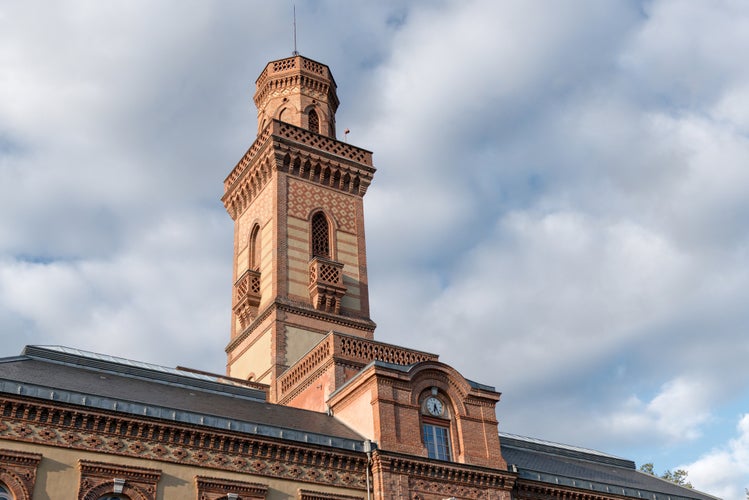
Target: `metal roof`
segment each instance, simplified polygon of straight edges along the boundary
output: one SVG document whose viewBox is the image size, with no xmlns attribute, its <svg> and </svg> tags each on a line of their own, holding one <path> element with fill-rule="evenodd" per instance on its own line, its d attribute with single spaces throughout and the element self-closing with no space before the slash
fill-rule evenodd
<svg viewBox="0 0 749 500">
<path fill-rule="evenodd" d="M 500 433 L 500 442 L 502 454 L 511 469 L 522 479 L 559 486 L 565 486 L 602 493 L 654 500 L 716 500 L 716 497 L 688 488 L 683 487 L 637 470 L 634 462 L 590 449 L 560 444 L 533 438 L 504 433 Z"/>
<path fill-rule="evenodd" d="M 258 391 L 215 380 L 207 380 L 202 376 L 187 372 L 154 369 L 154 365 L 126 362 L 120 363 L 118 358 L 107 356 L 79 355 L 79 350 L 33 346 L 26 349 L 27 355 L 0 359 L 0 393 L 24 396 L 68 404 L 237 432 L 333 447 L 362 452 L 364 438 L 336 419 L 323 413 L 271 404 L 251 395 Z"/>
</svg>

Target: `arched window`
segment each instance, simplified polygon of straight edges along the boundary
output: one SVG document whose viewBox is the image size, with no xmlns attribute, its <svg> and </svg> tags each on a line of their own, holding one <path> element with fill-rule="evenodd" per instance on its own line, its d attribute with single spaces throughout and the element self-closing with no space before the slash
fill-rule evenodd
<svg viewBox="0 0 749 500">
<path fill-rule="evenodd" d="M 257 223 L 253 228 L 250 234 L 249 249 L 249 269 L 255 271 L 259 271 L 260 267 L 260 255 L 261 251 L 260 240 L 260 228 Z"/>
<path fill-rule="evenodd" d="M 109 494 L 98 498 L 100 499 L 97 500 L 128 500 L 131 498 L 125 495 L 121 495 L 117 494 L 118 495 L 111 495 Z"/>
<path fill-rule="evenodd" d="M 308 129 L 312 132 L 316 133 L 320 133 L 319 124 L 319 118 L 314 108 L 308 112 Z"/>
<path fill-rule="evenodd" d="M 288 108 L 283 108 L 279 113 L 278 120 L 281 121 L 286 121 L 287 109 Z"/>
<path fill-rule="evenodd" d="M 11 496 L 11 494 L 8 488 L 2 483 L 0 483 L 0 500 L 13 500 L 13 496 Z"/>
<path fill-rule="evenodd" d="M 427 450 L 429 458 L 448 461 L 452 459 L 452 453 L 450 443 L 450 414 L 448 406 L 442 396 L 438 394 L 437 388 L 433 388 L 431 393 L 424 398 L 422 402 L 422 436 L 423 442 Z"/>
<path fill-rule="evenodd" d="M 313 257 L 318 257 L 331 258 L 331 250 L 329 231 L 329 224 L 327 218 L 324 213 L 318 212 L 313 215 L 311 222 L 311 252 Z"/>
</svg>

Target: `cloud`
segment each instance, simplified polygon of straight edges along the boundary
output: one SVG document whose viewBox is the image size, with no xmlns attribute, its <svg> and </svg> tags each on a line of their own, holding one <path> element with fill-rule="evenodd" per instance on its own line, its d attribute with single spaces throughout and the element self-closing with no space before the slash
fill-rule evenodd
<svg viewBox="0 0 749 500">
<path fill-rule="evenodd" d="M 742 27 L 749 15 L 742 3 L 726 2 L 714 9 L 707 3 L 658 2 L 615 5 L 616 14 L 595 9 L 579 12 L 576 3 L 564 14 L 537 11 L 534 3 L 489 4 L 474 2 L 414 13 L 379 74 L 381 113 L 374 116 L 365 143 L 375 144 L 378 173 L 367 200 L 373 311 L 384 302 L 388 314 L 378 317 L 378 337 L 435 352 L 472 378 L 496 385 L 504 394 L 498 411 L 505 430 L 629 452 L 639 445 L 671 447 L 701 441 L 711 428 L 715 412 L 749 381 L 746 302 L 749 297 L 747 203 L 749 151 L 742 103 L 747 95 L 746 70 L 730 62 L 749 47 Z M 690 418 L 679 419 L 669 408 L 689 408 Z M 463 27 L 465 18 L 473 21 L 470 30 Z"/>
<path fill-rule="evenodd" d="M 749 49 L 749 13 L 746 2 L 572 2 L 559 9 L 538 1 L 345 2 L 324 1 L 301 4 L 297 8 L 300 52 L 330 65 L 340 89 L 339 129 L 350 128 L 349 142 L 373 150 L 378 171 L 365 200 L 371 306 L 379 339 L 435 352 L 470 378 L 497 386 L 504 394 L 498 410 L 502 429 L 616 452 L 709 443 L 712 428 L 748 381 L 749 231 L 749 70 L 738 62 Z M 211 4 L 188 2 L 66 3 L 65 8 L 18 3 L 0 6 L 0 93 L 11 98 L 0 100 L 0 323 L 3 345 L 14 355 L 26 343 L 60 343 L 169 365 L 182 364 L 222 372 L 229 329 L 231 222 L 219 203 L 222 179 L 254 139 L 253 81 L 267 61 L 291 53 L 290 4 L 247 2 Z"/>
<path fill-rule="evenodd" d="M 229 303 L 205 299 L 230 294 L 226 284 L 231 275 L 230 249 L 216 249 L 210 242 L 227 238 L 228 230 L 216 220 L 221 214 L 182 212 L 179 218 L 161 218 L 142 228 L 117 252 L 105 258 L 45 262 L 8 259 L 0 260 L 0 298 L 5 314 L 17 318 L 24 328 L 13 331 L 3 344 L 9 349 L 15 343 L 17 354 L 24 344 L 59 344 L 172 366 L 185 363 L 184 359 L 192 359 L 193 366 L 220 372 L 223 359 L 220 347 L 226 339 L 218 334 L 229 319 Z M 204 352 L 199 358 L 193 357 L 195 352 Z"/>
<path fill-rule="evenodd" d="M 736 428 L 736 437 L 730 440 L 723 446 L 717 447 L 704 455 L 694 462 L 678 467 L 688 471 L 689 479 L 697 489 L 708 491 L 717 496 L 728 499 L 740 499 L 745 498 L 745 489 L 749 481 L 749 414 L 745 414 L 740 418 Z"/>
<path fill-rule="evenodd" d="M 611 415 L 608 423 L 612 432 L 625 435 L 630 434 L 641 436 L 651 435 L 658 440 L 666 436 L 675 441 L 684 439 L 691 440 L 700 436 L 702 426 L 711 418 L 707 410 L 710 400 L 710 386 L 702 380 L 682 376 L 664 384 L 658 394 L 646 403 L 633 395 L 625 403 L 619 414 Z"/>
</svg>

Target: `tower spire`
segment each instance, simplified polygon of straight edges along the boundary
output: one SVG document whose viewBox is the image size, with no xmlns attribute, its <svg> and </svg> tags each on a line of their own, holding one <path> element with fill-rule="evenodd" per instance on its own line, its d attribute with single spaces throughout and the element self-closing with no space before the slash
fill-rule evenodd
<svg viewBox="0 0 749 500">
<path fill-rule="evenodd" d="M 293 56 L 296 56 L 300 54 L 297 50 L 297 35 L 296 24 L 295 3 L 293 6 L 293 43 L 294 49 L 292 53 Z"/>
</svg>

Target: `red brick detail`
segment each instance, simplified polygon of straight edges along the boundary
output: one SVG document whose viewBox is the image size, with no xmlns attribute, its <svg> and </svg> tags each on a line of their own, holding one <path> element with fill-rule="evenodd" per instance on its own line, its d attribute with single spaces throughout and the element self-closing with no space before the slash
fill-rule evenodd
<svg viewBox="0 0 749 500">
<path fill-rule="evenodd" d="M 42 458 L 39 454 L 0 449 L 0 482 L 3 482 L 9 489 L 15 499 L 20 500 L 31 500 L 35 482 L 38 465 Z"/>
<path fill-rule="evenodd" d="M 315 491 L 299 489 L 298 491 L 297 498 L 299 500 L 360 500 L 364 497 L 358 496 L 342 495 Z"/>
<path fill-rule="evenodd" d="M 408 365 L 429 360 L 437 360 L 438 356 L 433 354 L 335 332 L 331 332 L 320 343 L 285 372 L 279 379 L 279 402 L 286 402 L 298 392 L 317 378 L 330 360 L 334 358 L 337 363 L 362 367 L 374 360 L 382 361 L 399 365 Z"/>
<path fill-rule="evenodd" d="M 198 500 L 215 500 L 226 499 L 228 494 L 236 494 L 240 500 L 260 500 L 265 499 L 268 491 L 268 486 L 260 483 L 255 483 L 201 476 L 196 476 L 195 479 L 198 496 Z"/>
<path fill-rule="evenodd" d="M 332 213 L 335 219 L 338 229 L 352 234 L 356 233 L 356 208 L 357 198 L 328 189 L 324 189 L 306 182 L 290 179 L 288 185 L 288 215 L 305 220 L 309 220 L 311 212 L 317 208 L 324 207 Z"/>
<path fill-rule="evenodd" d="M 116 494 L 121 493 L 134 500 L 155 500 L 156 496 L 157 485 L 162 472 L 159 470 L 83 460 L 79 460 L 79 465 L 81 477 L 78 495 L 78 500 L 95 500 L 108 493 Z"/>
<path fill-rule="evenodd" d="M 395 498 L 427 500 L 441 500 L 447 497 L 454 497 L 460 500 L 510 500 L 515 480 L 514 474 L 505 471 L 488 469 L 460 464 L 433 461 L 411 457 L 395 456 L 376 449 L 372 457 L 372 470 L 375 500 L 383 500 Z"/>
<path fill-rule="evenodd" d="M 16 398 L 3 395 L 0 399 L 0 440 L 23 442 L 150 460 L 182 464 L 324 485 L 364 489 L 366 457 L 359 453 L 340 450 L 327 450 L 258 436 L 191 426 L 157 420 L 83 410 L 79 407 L 45 403 L 21 397 Z M 108 472 L 99 481 L 87 483 L 87 491 L 93 487 L 114 485 L 112 474 Z M 118 470 L 116 465 L 98 464 L 99 467 L 113 467 Z M 51 423 L 46 416 L 53 414 L 55 423 Z M 136 494 L 132 500 L 141 500 Z M 151 469 L 134 469 L 147 471 Z"/>
</svg>

